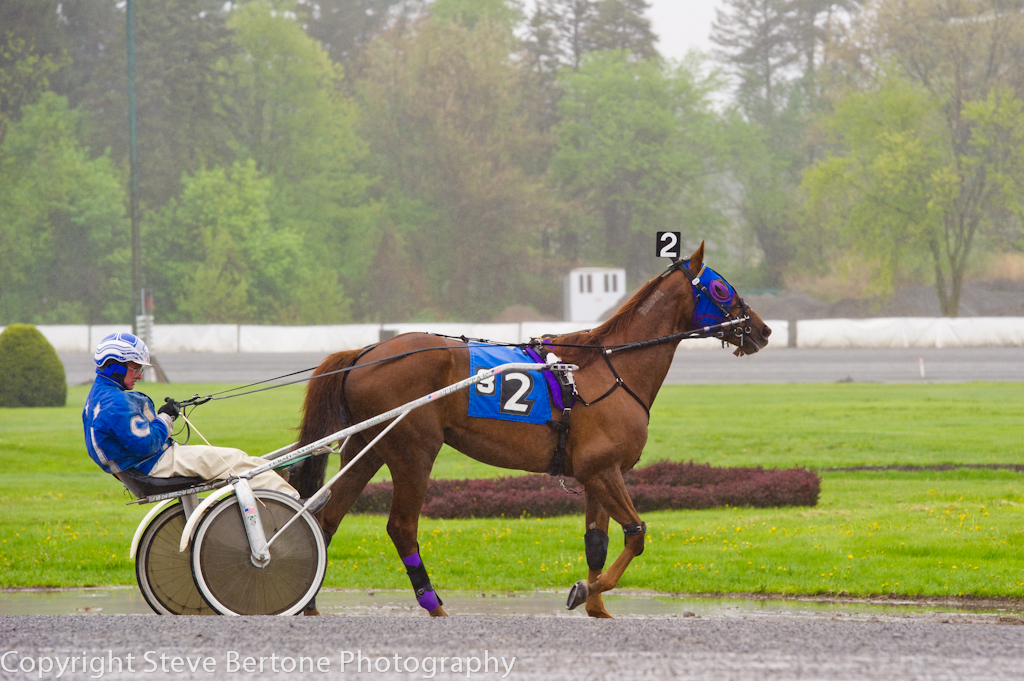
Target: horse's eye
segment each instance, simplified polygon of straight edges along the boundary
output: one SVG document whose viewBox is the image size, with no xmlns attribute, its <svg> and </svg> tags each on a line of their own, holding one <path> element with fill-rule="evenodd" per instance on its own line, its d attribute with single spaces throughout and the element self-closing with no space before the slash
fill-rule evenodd
<svg viewBox="0 0 1024 681">
<path fill-rule="evenodd" d="M 722 279 L 715 279 L 710 282 L 709 289 L 711 296 L 720 303 L 728 303 L 732 298 L 732 294 L 728 285 Z"/>
</svg>

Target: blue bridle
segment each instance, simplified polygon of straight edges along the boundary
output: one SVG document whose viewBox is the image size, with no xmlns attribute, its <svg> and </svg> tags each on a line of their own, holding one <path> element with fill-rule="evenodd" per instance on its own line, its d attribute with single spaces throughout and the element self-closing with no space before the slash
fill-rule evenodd
<svg viewBox="0 0 1024 681">
<path fill-rule="evenodd" d="M 664 274 L 668 274 L 677 269 L 686 275 L 692 286 L 694 302 L 693 325 L 698 328 L 717 325 L 727 321 L 733 321 L 739 319 L 729 311 L 737 299 L 745 314 L 747 307 L 734 288 L 725 278 L 703 263 L 700 269 L 695 275 L 689 268 L 690 260 L 678 260 L 673 262 Z"/>
<path fill-rule="evenodd" d="M 714 325 L 734 318 L 729 311 L 738 294 L 734 289 L 720 274 L 703 264 L 696 276 L 690 276 L 695 298 L 693 321 L 695 326 L 700 327 Z"/>
</svg>

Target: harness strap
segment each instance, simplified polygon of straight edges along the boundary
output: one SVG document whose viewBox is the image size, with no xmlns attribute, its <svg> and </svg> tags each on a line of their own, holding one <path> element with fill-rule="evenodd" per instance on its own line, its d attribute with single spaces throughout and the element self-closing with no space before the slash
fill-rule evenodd
<svg viewBox="0 0 1024 681">
<path fill-rule="evenodd" d="M 606 392 L 596 399 L 588 403 L 577 393 L 574 385 L 573 389 L 573 394 L 574 398 L 578 398 L 583 405 L 589 407 L 603 400 L 612 394 L 616 390 L 621 387 L 643 408 L 647 416 L 648 422 L 650 421 L 650 411 L 648 407 L 640 397 L 626 385 L 622 378 L 617 372 L 611 362 L 607 352 L 602 352 L 601 354 L 609 368 L 615 378 L 615 382 Z"/>
<path fill-rule="evenodd" d="M 358 368 L 357 365 L 360 359 L 369 352 L 378 347 L 382 343 L 378 342 L 378 343 L 365 347 L 362 351 L 358 353 L 354 359 L 349 364 L 349 366 L 331 373 L 343 373 L 342 379 L 341 390 L 340 392 L 344 395 L 346 384 L 349 377 L 349 373 L 351 369 Z"/>
<path fill-rule="evenodd" d="M 558 441 L 551 461 L 547 470 L 547 474 L 551 476 L 561 476 L 566 474 L 566 460 L 567 450 L 566 448 L 569 430 L 569 421 L 571 413 L 571 406 L 563 409 L 561 422 L 552 420 L 547 421 L 547 425 L 558 433 Z"/>
</svg>

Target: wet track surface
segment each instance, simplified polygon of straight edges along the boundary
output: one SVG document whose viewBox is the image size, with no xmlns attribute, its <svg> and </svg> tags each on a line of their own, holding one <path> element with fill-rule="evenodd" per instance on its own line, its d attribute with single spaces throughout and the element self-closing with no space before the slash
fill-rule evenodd
<svg viewBox="0 0 1024 681">
<path fill-rule="evenodd" d="M 611 611 L 620 616 L 663 617 L 711 616 L 718 617 L 850 617 L 955 616 L 981 622 L 995 618 L 1024 616 L 1024 607 L 1017 601 L 991 600 L 866 598 L 829 599 L 814 597 L 781 597 L 702 596 L 623 591 L 616 590 L 606 595 L 605 600 Z M 64 589 L 37 588 L 0 591 L 0 615 L 154 615 L 135 586 Z M 482 616 L 507 615 L 583 618 L 583 610 L 566 611 L 564 592 L 465 592 L 445 590 L 443 594 L 448 611 L 455 616 Z M 324 589 L 317 596 L 318 607 L 323 614 L 349 616 L 372 615 L 419 616 L 423 613 L 406 590 L 362 590 Z"/>
<path fill-rule="evenodd" d="M 593 620 L 580 616 L 455 616 L 442 621 L 422 615 L 405 617 L 371 615 L 274 618 L 184 618 L 120 615 L 106 617 L 48 616 L 0 617 L 0 649 L 19 652 L 6 658 L 7 671 L 0 670 L 0 679 L 37 678 L 37 671 L 16 670 L 77 658 L 79 672 L 65 673 L 59 678 L 154 679 L 165 678 L 316 679 L 609 679 L 1019 679 L 1024 656 L 1024 629 L 1016 618 L 954 615 L 846 615 L 834 612 L 801 616 L 769 611 L 761 614 L 695 614 L 691 616 L 624 616 L 615 620 Z M 191 672 L 187 665 L 201 659 L 210 661 Z M 133 674 L 123 667 L 131 654 Z M 355 667 L 360 655 L 365 661 L 361 672 Z M 83 658 L 91 671 L 80 672 Z M 52 671 L 41 678 L 57 678 Z"/>
<path fill-rule="evenodd" d="M 849 380 L 857 382 L 904 383 L 973 381 L 1024 381 L 1024 348 L 937 348 L 767 349 L 751 357 L 736 358 L 726 349 L 678 350 L 665 384 L 754 383 L 825 383 Z M 207 382 L 250 383 L 314 367 L 324 358 L 321 354 L 222 353 L 158 354 L 162 367 L 172 382 Z M 61 354 L 70 386 L 91 381 L 94 374 L 91 354 Z M 925 377 L 920 376 L 920 359 L 924 359 Z M 309 374 L 300 374 L 292 378 L 302 378 Z"/>
</svg>

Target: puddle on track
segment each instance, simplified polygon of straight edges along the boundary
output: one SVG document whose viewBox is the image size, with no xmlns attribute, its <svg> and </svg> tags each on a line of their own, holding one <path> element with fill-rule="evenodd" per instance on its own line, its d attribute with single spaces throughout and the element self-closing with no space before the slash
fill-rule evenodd
<svg viewBox="0 0 1024 681">
<path fill-rule="evenodd" d="M 620 593 L 605 595 L 606 606 L 615 616 L 640 617 L 791 617 L 816 618 L 849 617 L 859 619 L 954 616 L 958 619 L 987 620 L 1019 614 L 1018 608 L 974 607 L 952 604 L 907 601 L 867 602 L 699 597 Z M 136 587 L 107 588 L 0 592 L 0 615 L 135 614 L 154 615 Z M 446 609 L 453 615 L 586 617 L 582 607 L 572 612 L 565 611 L 565 593 L 547 592 L 504 592 L 492 593 L 443 591 Z M 376 615 L 421 616 L 422 612 L 408 591 L 353 591 L 324 589 L 317 597 L 317 604 L 323 614 L 345 616 Z"/>
</svg>

